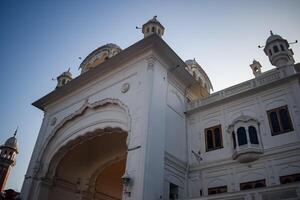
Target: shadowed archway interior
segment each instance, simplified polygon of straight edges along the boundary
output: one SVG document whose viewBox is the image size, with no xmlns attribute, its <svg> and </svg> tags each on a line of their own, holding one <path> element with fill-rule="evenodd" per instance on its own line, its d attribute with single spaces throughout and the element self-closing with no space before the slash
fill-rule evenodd
<svg viewBox="0 0 300 200">
<path fill-rule="evenodd" d="M 78 199 L 78 198 L 85 199 L 122 199 L 122 185 L 121 178 L 125 171 L 126 163 L 127 146 L 126 143 L 127 134 L 124 132 L 115 132 L 111 132 L 106 134 L 101 134 L 97 136 L 84 140 L 84 137 L 77 145 L 73 144 L 58 163 L 55 171 L 55 175 L 52 188 L 49 195 L 49 199 L 53 200 Z"/>
</svg>

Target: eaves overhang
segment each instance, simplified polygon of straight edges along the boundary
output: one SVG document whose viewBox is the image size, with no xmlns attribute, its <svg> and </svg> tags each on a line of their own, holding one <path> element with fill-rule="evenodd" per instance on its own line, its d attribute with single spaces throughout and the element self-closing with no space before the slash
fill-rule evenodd
<svg viewBox="0 0 300 200">
<path fill-rule="evenodd" d="M 199 84 L 185 69 L 186 65 L 184 61 L 171 49 L 165 41 L 155 34 L 152 35 L 141 40 L 130 46 L 111 58 L 102 63 L 90 70 L 80 75 L 74 79 L 64 86 L 56 89 L 36 101 L 32 103 L 32 105 L 44 111 L 47 106 L 60 99 L 70 94 L 80 88 L 97 79 L 102 75 L 107 73 L 132 59 L 133 59 L 146 52 L 152 50 L 163 59 L 168 63 L 169 71 L 173 73 L 186 87 Z"/>
</svg>

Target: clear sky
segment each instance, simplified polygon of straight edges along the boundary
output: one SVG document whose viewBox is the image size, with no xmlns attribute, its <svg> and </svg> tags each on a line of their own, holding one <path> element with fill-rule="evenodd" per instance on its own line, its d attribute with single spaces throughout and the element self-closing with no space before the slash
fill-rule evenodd
<svg viewBox="0 0 300 200">
<path fill-rule="evenodd" d="M 264 71 L 272 68 L 262 49 L 258 49 L 257 45 L 263 45 L 269 35 L 270 30 L 282 36 L 290 41 L 300 40 L 300 0 L 238 0 L 234 1 L 226 0 L 193 0 L 172 0 L 156 1 L 130 0 L 126 1 L 110 0 L 81 1 L 71 0 L 32 1 L 12 0 L 0 0 L 0 55 L 1 59 L 0 88 L 1 95 L 0 102 L 1 119 L 0 134 L 0 143 L 4 143 L 6 139 L 12 135 L 17 125 L 19 126 L 18 136 L 20 153 L 17 162 L 8 181 L 7 188 L 21 189 L 24 177 L 43 117 L 43 112 L 32 106 L 31 103 L 54 89 L 57 83 L 51 80 L 70 67 L 74 76 L 79 75 L 78 67 L 80 63 L 79 57 L 84 57 L 98 47 L 108 43 L 116 43 L 124 49 L 142 38 L 142 34 L 135 27 L 140 26 L 155 15 L 166 28 L 164 39 L 183 60 L 195 58 L 207 73 L 216 91 L 249 79 L 253 77 L 249 65 L 254 58 L 261 62 Z M 296 62 L 300 62 L 300 44 L 292 45 Z"/>
</svg>

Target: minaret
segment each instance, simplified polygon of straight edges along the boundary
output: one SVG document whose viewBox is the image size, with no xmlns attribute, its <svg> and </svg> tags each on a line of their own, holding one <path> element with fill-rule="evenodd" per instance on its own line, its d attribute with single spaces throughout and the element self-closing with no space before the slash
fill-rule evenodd
<svg viewBox="0 0 300 200">
<path fill-rule="evenodd" d="M 18 130 L 16 130 L 13 136 L 6 140 L 6 141 L 3 146 L 2 144 L 0 147 L 0 191 L 1 193 L 4 189 L 12 166 L 13 167 L 16 163 L 16 154 L 18 154 L 18 145 L 16 137 L 17 131 Z"/>
<path fill-rule="evenodd" d="M 273 33 L 271 30 L 270 33 L 271 34 L 267 40 L 264 49 L 265 54 L 268 56 L 271 63 L 273 65 L 277 67 L 281 67 L 286 65 L 293 64 L 295 62 L 293 57 L 294 53 L 293 53 L 292 49 L 289 49 L 289 44 L 287 40 L 282 38 L 281 36 L 273 34 Z"/>
<path fill-rule="evenodd" d="M 61 87 L 65 85 L 72 80 L 72 75 L 70 71 L 70 67 L 68 70 L 68 71 L 63 72 L 60 76 L 57 77 L 57 84 L 56 88 L 57 88 Z"/>
<path fill-rule="evenodd" d="M 262 67 L 260 63 L 254 59 L 252 64 L 250 64 L 250 66 L 255 77 L 259 76 L 261 73 L 261 69 Z"/>
<path fill-rule="evenodd" d="M 144 37 L 151 36 L 149 35 L 156 34 L 161 37 L 163 36 L 165 28 L 164 27 L 157 19 L 157 16 L 155 16 L 147 22 L 142 26 L 142 32 L 144 35 Z"/>
</svg>

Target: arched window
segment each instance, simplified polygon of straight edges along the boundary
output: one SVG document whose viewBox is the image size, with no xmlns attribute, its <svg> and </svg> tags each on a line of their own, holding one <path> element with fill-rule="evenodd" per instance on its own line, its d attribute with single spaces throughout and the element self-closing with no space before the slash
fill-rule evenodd
<svg viewBox="0 0 300 200">
<path fill-rule="evenodd" d="M 236 140 L 234 131 L 232 131 L 232 136 L 233 144 L 234 150 L 236 147 Z"/>
<path fill-rule="evenodd" d="M 281 51 L 285 51 L 284 47 L 281 43 L 280 45 Z"/>
<path fill-rule="evenodd" d="M 159 36 L 161 32 L 159 28 L 158 31 Z"/>
<path fill-rule="evenodd" d="M 244 127 L 240 127 L 237 129 L 237 133 L 239 146 L 247 144 L 247 140 L 246 131 Z"/>
<path fill-rule="evenodd" d="M 259 144 L 257 133 L 257 131 L 255 127 L 251 126 L 248 127 L 248 128 L 250 143 L 253 144 Z"/>
<path fill-rule="evenodd" d="M 147 27 L 146 32 L 147 33 L 149 33 L 150 29 L 151 28 Z"/>
<path fill-rule="evenodd" d="M 273 46 L 274 53 L 277 53 L 279 50 L 277 45 Z"/>
<path fill-rule="evenodd" d="M 62 81 L 62 85 L 65 85 L 66 81 L 64 78 Z"/>
<path fill-rule="evenodd" d="M 272 56 L 272 50 L 270 48 L 269 51 L 270 56 Z"/>
<path fill-rule="evenodd" d="M 152 33 L 155 33 L 156 32 L 156 28 L 154 27 L 152 27 Z"/>
</svg>

